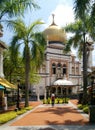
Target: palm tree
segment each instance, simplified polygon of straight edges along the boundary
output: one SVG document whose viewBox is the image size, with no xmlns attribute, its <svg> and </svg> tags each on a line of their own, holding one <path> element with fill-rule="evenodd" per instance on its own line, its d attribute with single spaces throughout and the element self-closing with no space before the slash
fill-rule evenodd
<svg viewBox="0 0 95 130">
<path fill-rule="evenodd" d="M 95 37 L 95 0 L 74 0 L 74 10 L 76 19 L 82 19 L 80 20 L 85 21 L 85 16 L 88 15 L 89 15 L 90 19 L 91 20 L 89 20 L 92 33 L 93 38 L 95 39 L 94 35 Z"/>
<path fill-rule="evenodd" d="M 9 18 L 13 18 L 15 16 L 19 15 L 23 15 L 24 11 L 28 8 L 32 9 L 31 8 L 31 7 L 38 8 L 40 7 L 32 0 L 0 0 L 0 21 L 5 15 L 7 19 L 7 15 Z"/>
<path fill-rule="evenodd" d="M 32 0 L 0 0 L 0 38 L 1 36 L 2 38 L 3 34 L 2 30 L 3 26 L 2 25 L 1 26 L 2 22 L 4 22 L 8 20 L 8 18 L 12 19 L 13 17 L 20 16 L 20 15 L 23 16 L 23 15 L 25 11 L 25 10 L 30 8 L 31 9 L 33 7 L 35 9 L 41 8 Z M 2 26 L 2 29 L 1 27 Z"/>
<path fill-rule="evenodd" d="M 84 24 L 83 21 L 79 20 L 74 23 L 72 23 L 66 26 L 65 28 L 67 32 L 70 32 L 74 34 L 69 40 L 66 46 L 65 51 L 66 52 L 70 51 L 72 44 L 73 46 L 73 47 L 78 49 L 78 56 L 81 57 L 82 55 L 83 59 L 83 104 L 86 104 L 87 102 L 87 83 L 88 85 L 87 80 L 87 59 L 88 61 L 87 56 L 87 42 L 85 38 L 86 33 L 85 35 L 83 25 Z M 90 36 L 90 32 L 89 19 L 86 19 L 85 26 L 87 28 L 84 28 L 88 31 L 87 34 L 88 32 Z"/>
<path fill-rule="evenodd" d="M 11 23 L 11 25 L 14 29 L 14 34 L 11 44 L 12 48 L 14 48 L 18 46 L 18 50 L 19 48 L 19 47 L 23 48 L 23 59 L 25 66 L 25 107 L 27 107 L 29 105 L 28 100 L 29 96 L 28 98 L 29 93 L 28 93 L 30 82 L 29 84 L 30 80 L 30 72 L 31 68 L 30 63 L 32 59 L 33 63 L 35 63 L 36 70 L 41 65 L 43 60 L 44 60 L 44 52 L 46 43 L 42 33 L 37 32 L 38 26 L 39 25 L 40 25 L 43 23 L 39 20 L 38 20 L 34 22 L 29 26 L 27 27 L 24 22 L 20 19 L 19 19 L 15 21 L 10 21 Z M 13 56 L 15 55 L 14 53 Z"/>
<path fill-rule="evenodd" d="M 87 80 L 87 72 L 86 65 L 87 67 L 86 62 L 86 56 L 87 58 L 86 53 L 86 43 L 85 36 L 88 31 L 86 25 L 87 25 L 86 22 L 88 20 L 86 20 L 89 15 L 89 25 L 88 23 L 90 30 L 90 35 L 93 39 L 94 41 L 95 39 L 95 1 L 93 0 L 75 0 L 74 10 L 76 19 L 81 19 L 81 22 L 82 20 L 84 30 L 83 35 L 84 39 L 83 46 L 83 79 L 84 93 L 84 97 L 86 92 L 86 89 L 85 89 L 87 86 L 87 82 L 86 84 Z"/>
</svg>

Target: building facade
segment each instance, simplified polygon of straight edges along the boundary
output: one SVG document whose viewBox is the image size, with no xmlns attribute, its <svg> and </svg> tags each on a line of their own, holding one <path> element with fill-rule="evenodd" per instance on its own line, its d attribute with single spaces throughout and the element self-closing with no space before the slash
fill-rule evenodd
<svg viewBox="0 0 95 130">
<path fill-rule="evenodd" d="M 67 94 L 77 94 L 78 89 L 81 87 L 82 80 L 81 67 L 81 63 L 80 61 L 76 61 L 76 58 L 74 54 L 72 53 L 65 54 L 63 51 L 66 43 L 66 35 L 65 31 L 60 28 L 55 24 L 54 19 L 54 15 L 53 17 L 53 21 L 51 25 L 47 28 L 43 32 L 47 42 L 47 46 L 45 52 L 45 60 L 39 71 L 39 75 L 41 76 L 41 79 L 39 83 L 35 85 L 34 85 L 32 89 L 35 90 L 36 94 L 39 100 L 40 95 L 41 96 L 47 97 L 46 96 L 48 90 L 48 93 L 49 97 L 52 92 L 53 91 L 56 95 L 57 96 L 63 96 L 65 91 L 66 91 Z M 60 79 L 61 81 L 62 79 L 62 84 L 59 84 L 61 83 L 55 85 L 55 82 Z M 69 84 L 69 82 L 72 82 L 72 84 Z"/>
</svg>

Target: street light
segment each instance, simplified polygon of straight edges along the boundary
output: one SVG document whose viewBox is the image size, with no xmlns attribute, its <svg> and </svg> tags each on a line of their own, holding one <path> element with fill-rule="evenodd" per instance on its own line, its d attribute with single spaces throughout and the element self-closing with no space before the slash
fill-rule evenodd
<svg viewBox="0 0 95 130">
<path fill-rule="evenodd" d="M 66 102 L 66 86 L 65 88 L 65 104 Z"/>
<path fill-rule="evenodd" d="M 19 104 L 19 96 L 20 98 L 19 92 L 20 84 L 20 80 L 18 78 L 17 83 L 18 83 L 17 88 L 17 109 L 19 110 L 20 109 Z"/>
</svg>

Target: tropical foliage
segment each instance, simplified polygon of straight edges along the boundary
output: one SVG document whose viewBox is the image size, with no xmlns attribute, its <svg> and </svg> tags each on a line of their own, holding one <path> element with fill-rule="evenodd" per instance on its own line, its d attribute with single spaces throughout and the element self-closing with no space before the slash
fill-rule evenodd
<svg viewBox="0 0 95 130">
<path fill-rule="evenodd" d="M 23 15 L 26 9 L 30 8 L 31 10 L 32 6 L 34 8 L 39 8 L 39 6 L 33 1 L 35 0 L 0 0 L 0 19 L 2 19 L 5 15 L 9 17 L 10 18 L 11 18 L 18 15 Z M 6 18 L 5 16 L 4 20 Z"/>
<path fill-rule="evenodd" d="M 83 104 L 86 104 L 87 102 L 87 74 L 87 45 L 88 43 L 86 37 L 87 33 L 92 39 L 94 39 L 95 29 L 94 31 L 95 25 L 92 19 L 93 19 L 95 18 L 95 11 L 93 13 L 93 10 L 95 10 L 95 3 L 93 0 L 75 0 L 74 3 L 74 7 L 75 17 L 77 21 L 74 21 L 76 22 L 69 25 L 67 25 L 66 30 L 67 31 L 68 31 L 74 34 L 69 40 L 65 49 L 65 51 L 70 51 L 71 46 L 73 45 L 73 47 L 78 49 L 78 55 L 81 56 L 82 54 L 83 60 Z M 91 17 L 93 16 L 93 18 Z M 94 17 L 93 15 L 94 14 Z"/>
<path fill-rule="evenodd" d="M 24 13 L 26 13 L 24 12 L 30 8 L 31 10 L 33 6 L 34 10 L 35 9 L 41 8 L 36 4 L 37 3 L 33 1 L 35 0 L 0 0 L 0 37 L 4 36 L 3 35 L 3 31 L 2 30 L 3 26 L 2 26 L 4 21 L 5 22 L 6 22 L 7 25 L 7 20 L 10 19 L 16 18 L 18 16 L 23 16 Z"/>
<path fill-rule="evenodd" d="M 30 82 L 31 62 L 32 60 L 33 65 L 35 65 L 34 69 L 37 70 L 41 65 L 44 59 L 44 52 L 46 44 L 45 40 L 43 36 L 43 34 L 38 31 L 36 30 L 38 30 L 38 26 L 42 24 L 44 24 L 39 20 L 38 20 L 32 23 L 31 25 L 27 26 L 25 24 L 21 19 L 17 19 L 16 21 L 9 21 L 10 24 L 9 24 L 14 30 L 14 34 L 13 38 L 11 42 L 11 46 L 13 51 L 12 57 L 16 56 L 15 53 L 17 53 L 19 50 L 20 48 L 20 52 L 22 50 L 24 66 L 25 70 L 25 104 L 26 108 L 29 104 L 28 103 L 29 88 Z"/>
<path fill-rule="evenodd" d="M 90 19 L 90 21 L 89 19 L 92 34 L 93 38 L 95 39 L 94 35 L 95 37 L 95 1 L 93 0 L 75 0 L 74 3 L 74 10 L 76 19 L 80 19 L 85 22 L 85 16 L 88 16 L 89 14 Z"/>
<path fill-rule="evenodd" d="M 3 62 L 5 78 L 10 82 L 15 83 L 17 82 L 17 77 L 22 77 L 23 80 L 24 78 L 24 77 L 23 73 L 25 73 L 24 66 L 23 61 L 22 63 L 22 58 L 20 54 L 17 52 L 17 54 L 15 50 L 15 53 L 14 50 L 13 51 L 11 47 L 10 47 L 5 51 L 4 52 L 4 58 Z M 15 56 L 13 56 L 12 52 L 13 54 L 14 51 L 15 54 Z"/>
<path fill-rule="evenodd" d="M 84 89 L 83 96 L 83 101 L 84 105 L 86 102 L 86 98 L 87 96 L 86 97 L 87 93 L 86 95 L 87 91 L 87 56 L 86 51 L 87 53 L 87 48 L 86 41 L 87 43 L 86 39 L 86 35 L 88 32 L 90 36 L 95 40 L 95 36 L 94 38 L 95 34 L 95 1 L 93 0 L 75 0 L 74 3 L 74 10 L 76 19 L 81 19 L 81 20 L 83 24 L 83 28 L 84 30 L 83 35 L 84 39 L 83 50 L 83 91 Z M 89 20 L 86 19 L 89 18 Z"/>
<path fill-rule="evenodd" d="M 71 46 L 74 46 L 72 47 L 77 48 L 78 52 L 78 56 L 81 58 L 82 56 L 83 60 L 83 104 L 87 103 L 87 83 L 88 85 L 87 80 L 87 66 L 88 60 L 87 56 L 88 50 L 89 43 L 90 45 L 89 41 L 87 41 L 86 37 L 87 33 L 90 37 L 92 33 L 91 32 L 91 28 L 89 20 L 90 20 L 89 17 L 86 16 L 85 19 L 85 28 L 84 25 L 84 21 L 80 20 L 75 21 L 75 23 L 72 23 L 66 26 L 65 29 L 68 33 L 69 32 L 73 33 L 73 36 L 69 39 L 65 49 L 65 52 L 71 51 Z M 85 32 L 86 29 L 86 34 Z"/>
</svg>

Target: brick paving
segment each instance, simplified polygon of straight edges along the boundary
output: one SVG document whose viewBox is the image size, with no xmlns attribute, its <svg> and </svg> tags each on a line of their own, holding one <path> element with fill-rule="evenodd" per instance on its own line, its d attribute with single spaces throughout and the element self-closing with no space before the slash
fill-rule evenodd
<svg viewBox="0 0 95 130">
<path fill-rule="evenodd" d="M 51 107 L 51 105 L 41 105 L 35 109 L 33 110 L 28 114 L 19 119 L 11 124 L 11 126 L 26 126 L 41 125 L 39 126 L 46 125 L 87 125 L 89 122 L 89 120 L 85 117 L 79 112 L 78 112 L 76 108 L 75 108 L 69 104 L 64 104 L 60 105 L 60 104 L 58 105 L 53 106 L 55 107 Z M 71 102 L 75 105 L 77 105 L 77 100 L 71 100 Z M 37 104 L 39 105 L 41 102 L 40 103 L 34 103 L 36 105 L 33 106 L 37 106 Z M 33 105 L 33 103 L 32 104 L 30 105 Z"/>
</svg>

